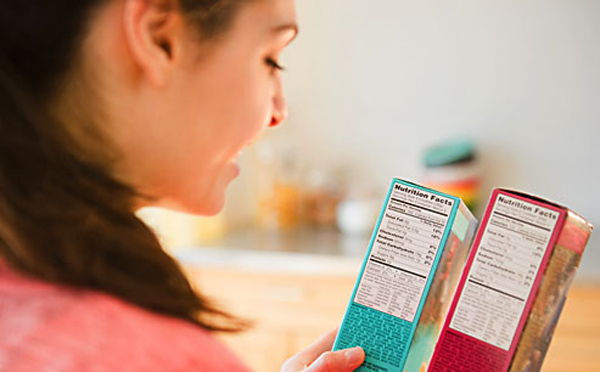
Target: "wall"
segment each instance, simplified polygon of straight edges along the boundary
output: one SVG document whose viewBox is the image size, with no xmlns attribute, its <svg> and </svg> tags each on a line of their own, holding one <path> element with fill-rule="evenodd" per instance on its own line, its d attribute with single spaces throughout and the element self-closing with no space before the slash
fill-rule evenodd
<svg viewBox="0 0 600 372">
<path fill-rule="evenodd" d="M 463 0 L 452 2 L 437 0 L 419 1 L 299 0 L 297 4 L 301 31 L 299 37 L 284 54 L 282 61 L 288 68 L 284 75 L 290 115 L 288 122 L 275 134 L 292 142 L 306 163 L 323 167 L 349 166 L 354 174 L 370 180 L 374 188 L 385 189 L 393 175 L 414 180 L 420 176 L 420 156 L 423 148 L 445 138 L 468 135 L 478 143 L 485 178 L 483 194 L 486 200 L 492 185 L 519 188 L 564 203 L 600 226 L 600 157 L 596 143 L 600 137 L 600 2 L 591 0 L 513 0 L 497 1 Z M 580 277 L 600 278 L 600 233 L 596 232 L 584 257 Z"/>
</svg>

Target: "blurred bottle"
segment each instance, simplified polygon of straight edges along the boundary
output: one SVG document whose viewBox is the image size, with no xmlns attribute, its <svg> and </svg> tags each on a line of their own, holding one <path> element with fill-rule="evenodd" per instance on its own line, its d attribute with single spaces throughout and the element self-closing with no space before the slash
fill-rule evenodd
<svg viewBox="0 0 600 372">
<path fill-rule="evenodd" d="M 423 184 L 428 187 L 444 192 L 462 199 L 465 203 L 472 211 L 476 211 L 479 204 L 480 181 L 480 170 L 476 153 L 475 144 L 470 139 L 460 138 L 442 142 L 426 149 L 423 154 L 424 171 L 423 180 Z"/>
<path fill-rule="evenodd" d="M 336 210 L 342 196 L 342 192 L 339 177 L 333 172 L 315 167 L 308 171 L 303 185 L 302 210 L 304 218 L 309 225 L 313 227 L 333 227 L 336 223 Z"/>
</svg>

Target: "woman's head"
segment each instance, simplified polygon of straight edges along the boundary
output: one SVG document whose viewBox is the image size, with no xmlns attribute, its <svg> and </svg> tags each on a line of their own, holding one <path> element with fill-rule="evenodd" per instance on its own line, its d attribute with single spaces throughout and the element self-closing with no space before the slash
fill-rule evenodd
<svg viewBox="0 0 600 372">
<path fill-rule="evenodd" d="M 196 2 L 187 0 L 185 4 L 152 2 L 148 0 L 118 0 L 104 6 L 92 23 L 91 31 L 83 43 L 81 65 L 69 78 L 87 80 L 93 102 L 83 102 L 95 115 L 107 142 L 113 146 L 114 170 L 117 176 L 145 195 L 164 205 L 203 214 L 214 214 L 223 206 L 225 188 L 238 172 L 235 162 L 240 150 L 247 145 L 267 126 L 277 124 L 285 118 L 286 110 L 277 60 L 284 47 L 294 38 L 296 31 L 294 4 L 292 0 L 226 0 L 212 5 L 213 12 L 228 12 L 215 17 L 222 23 L 206 20 L 208 10 L 193 8 Z M 72 108 L 68 101 L 80 101 L 81 92 L 76 89 L 66 89 L 63 107 Z M 65 121 L 73 120 L 71 109 L 61 113 Z"/>
<path fill-rule="evenodd" d="M 163 252 L 154 236 L 132 213 L 136 207 L 151 202 L 203 214 L 212 214 L 221 210 L 226 186 L 237 174 L 236 157 L 265 127 L 280 123 L 286 116 L 277 57 L 296 32 L 293 0 L 37 0 L 4 0 L 0 6 L 0 31 L 4 37 L 0 66 L 0 253 L 17 267 L 46 279 L 104 290 L 151 309 L 195 321 L 198 312 L 219 313 L 192 291 L 176 263 Z"/>
</svg>

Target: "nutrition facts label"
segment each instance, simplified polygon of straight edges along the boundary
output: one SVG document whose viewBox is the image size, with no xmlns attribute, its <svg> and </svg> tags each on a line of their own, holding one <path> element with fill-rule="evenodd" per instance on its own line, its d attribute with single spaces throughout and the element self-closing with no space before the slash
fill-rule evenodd
<svg viewBox="0 0 600 372">
<path fill-rule="evenodd" d="M 505 350 L 509 350 L 546 251 L 555 226 L 560 216 L 558 212 L 500 193 L 496 199 L 476 254 L 450 324 L 451 328 Z"/>
<path fill-rule="evenodd" d="M 453 208 L 454 200 L 411 186 L 395 183 L 389 198 L 354 299 L 354 302 L 408 321 L 412 323 L 429 277 Z"/>
</svg>

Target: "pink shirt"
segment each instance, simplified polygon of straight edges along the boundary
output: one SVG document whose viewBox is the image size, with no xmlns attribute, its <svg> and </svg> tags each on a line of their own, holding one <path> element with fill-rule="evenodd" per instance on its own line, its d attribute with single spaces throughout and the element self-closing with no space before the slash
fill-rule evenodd
<svg viewBox="0 0 600 372">
<path fill-rule="evenodd" d="M 207 331 L 184 321 L 156 314 L 126 303 L 111 296 L 91 291 L 76 290 L 30 278 L 11 269 L 0 259 L 0 371 L 23 372 L 88 371 L 92 372 L 117 371 L 174 371 L 249 372 L 236 357 Z"/>
</svg>

